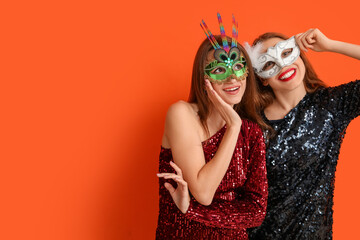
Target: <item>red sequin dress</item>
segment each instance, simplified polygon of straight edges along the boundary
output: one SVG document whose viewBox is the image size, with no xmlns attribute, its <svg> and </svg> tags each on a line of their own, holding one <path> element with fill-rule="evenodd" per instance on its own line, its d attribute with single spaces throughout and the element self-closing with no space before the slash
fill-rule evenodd
<svg viewBox="0 0 360 240">
<path fill-rule="evenodd" d="M 214 196 L 213 201 L 210 206 L 204 206 L 200 204 L 191 196 L 190 207 L 185 215 L 178 209 L 164 185 L 165 181 L 168 181 L 176 187 L 176 183 L 172 180 L 159 179 L 160 189 L 158 226 L 156 232 L 156 239 L 227 239 L 231 240 L 240 239 L 248 239 L 246 228 L 254 227 L 260 225 L 265 217 L 268 191 L 267 184 L 265 154 L 265 146 L 261 129 L 254 123 L 246 120 L 242 120 L 242 124 L 238 139 L 230 165 Z M 202 143 L 206 162 L 210 161 L 215 154 L 226 130 L 226 125 L 214 135 Z M 171 149 L 166 149 L 161 147 L 159 162 L 159 172 L 175 172 L 169 164 L 172 159 Z"/>
</svg>

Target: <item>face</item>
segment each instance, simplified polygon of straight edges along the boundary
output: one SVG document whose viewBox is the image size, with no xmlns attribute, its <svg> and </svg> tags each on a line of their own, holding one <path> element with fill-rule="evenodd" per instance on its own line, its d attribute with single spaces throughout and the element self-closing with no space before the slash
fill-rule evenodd
<svg viewBox="0 0 360 240">
<path fill-rule="evenodd" d="M 217 94 L 227 103 L 231 105 L 234 105 L 240 102 L 245 91 L 246 85 L 247 67 L 245 71 L 244 70 L 246 62 L 243 64 L 235 64 L 231 67 L 236 71 L 244 71 L 238 78 L 236 74 L 230 74 L 225 78 L 219 81 L 211 81 L 206 73 L 204 78 L 208 78 Z M 215 66 L 212 70 L 211 74 L 216 78 L 219 76 L 224 75 L 226 70 L 225 66 L 219 65 L 221 66 Z M 205 64 L 207 69 L 209 65 L 215 61 L 214 54 L 215 50 L 211 50 L 207 55 L 207 59 Z"/>
<path fill-rule="evenodd" d="M 298 48 L 293 46 L 294 44 L 289 41 L 285 41 L 280 38 L 271 38 L 262 42 L 262 51 L 266 57 L 267 61 L 262 64 L 261 68 L 262 76 L 257 73 L 262 79 L 263 85 L 269 85 L 275 91 L 287 91 L 292 90 L 298 87 L 303 87 L 303 81 L 305 74 L 305 67 L 301 57 L 299 57 L 300 52 Z M 280 49 L 279 45 L 283 45 Z"/>
</svg>

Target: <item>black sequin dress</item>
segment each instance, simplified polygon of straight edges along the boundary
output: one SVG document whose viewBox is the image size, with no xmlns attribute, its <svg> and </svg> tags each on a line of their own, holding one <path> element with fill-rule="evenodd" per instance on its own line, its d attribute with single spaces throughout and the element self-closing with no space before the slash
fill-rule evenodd
<svg viewBox="0 0 360 240">
<path fill-rule="evenodd" d="M 341 144 L 347 127 L 351 120 L 360 115 L 360 80 L 352 82 L 335 87 L 321 88 L 314 92 L 305 96 L 283 119 L 270 121 L 265 118 L 276 131 L 276 135 L 268 141 L 268 147 L 266 152 L 269 190 L 268 205 L 266 218 L 260 227 L 249 229 L 249 239 L 253 240 L 302 239 L 332 239 L 334 177 Z"/>
</svg>

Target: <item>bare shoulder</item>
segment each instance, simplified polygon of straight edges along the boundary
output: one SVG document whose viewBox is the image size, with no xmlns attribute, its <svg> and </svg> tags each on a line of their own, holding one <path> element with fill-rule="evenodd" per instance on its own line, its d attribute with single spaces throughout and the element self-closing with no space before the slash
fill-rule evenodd
<svg viewBox="0 0 360 240">
<path fill-rule="evenodd" d="M 193 109 L 190 103 L 181 100 L 171 105 L 168 110 L 167 114 L 167 118 L 170 117 L 187 117 L 187 115 L 193 115 Z"/>
<path fill-rule="evenodd" d="M 192 104 L 184 101 L 178 101 L 170 106 L 167 113 L 166 117 L 164 133 L 162 143 L 164 147 L 169 146 L 168 141 L 172 136 L 180 136 L 187 133 L 194 133 L 198 134 L 199 131 L 198 126 L 199 126 L 197 114 L 196 108 L 197 110 L 196 104 Z"/>
<path fill-rule="evenodd" d="M 166 123 L 164 124 L 172 124 L 170 123 L 179 124 L 183 126 L 185 126 L 182 124 L 189 125 L 187 124 L 193 125 L 196 121 L 197 123 L 197 113 L 196 108 L 197 110 L 196 104 L 192 104 L 184 101 L 178 101 L 170 106 L 167 113 L 166 118 Z"/>
</svg>

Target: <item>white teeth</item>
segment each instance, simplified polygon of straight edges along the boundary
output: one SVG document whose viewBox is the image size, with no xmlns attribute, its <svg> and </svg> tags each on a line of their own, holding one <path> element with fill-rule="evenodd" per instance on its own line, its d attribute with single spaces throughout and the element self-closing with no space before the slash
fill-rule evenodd
<svg viewBox="0 0 360 240">
<path fill-rule="evenodd" d="M 289 72 L 284 75 L 280 78 L 282 80 L 288 78 L 293 75 L 293 73 L 296 71 L 294 70 L 293 70 Z"/>
<path fill-rule="evenodd" d="M 240 88 L 238 87 L 233 87 L 235 88 L 225 89 L 223 90 L 225 91 L 234 91 Z"/>
</svg>

